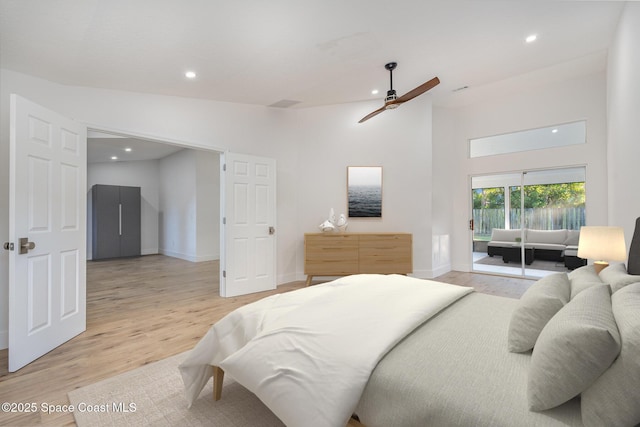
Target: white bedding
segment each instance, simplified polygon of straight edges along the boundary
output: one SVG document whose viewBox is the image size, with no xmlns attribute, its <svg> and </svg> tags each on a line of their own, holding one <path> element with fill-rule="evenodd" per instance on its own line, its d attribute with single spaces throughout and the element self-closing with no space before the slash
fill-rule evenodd
<svg viewBox="0 0 640 427">
<path fill-rule="evenodd" d="M 473 289 L 397 275 L 356 275 L 342 278 L 329 283 L 269 297 L 234 311 L 214 325 L 180 366 L 189 404 L 193 403 L 212 374 L 211 365 L 219 366 L 229 375 L 255 394 L 288 426 L 344 426 L 353 412 L 372 371 L 380 359 L 404 337 L 422 323 Z"/>
</svg>

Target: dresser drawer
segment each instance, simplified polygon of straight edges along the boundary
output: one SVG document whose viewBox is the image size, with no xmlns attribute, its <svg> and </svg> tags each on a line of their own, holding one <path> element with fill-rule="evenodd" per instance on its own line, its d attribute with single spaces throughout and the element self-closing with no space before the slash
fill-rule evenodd
<svg viewBox="0 0 640 427">
<path fill-rule="evenodd" d="M 358 236 L 354 235 L 323 234 L 305 235 L 305 274 L 310 275 L 341 275 L 354 274 L 358 272 Z"/>
<path fill-rule="evenodd" d="M 310 284 L 312 276 L 339 276 L 362 273 L 393 274 L 408 274 L 413 272 L 412 263 L 412 234 L 404 233 L 343 233 L 339 234 L 325 233 L 310 233 L 305 235 L 304 250 L 304 271 L 307 276 L 307 284 Z"/>
<path fill-rule="evenodd" d="M 412 263 L 412 239 L 410 234 L 368 234 L 360 236 L 359 257 L 359 269 L 361 273 L 392 274 L 392 273 L 407 274 L 413 272 Z"/>
</svg>

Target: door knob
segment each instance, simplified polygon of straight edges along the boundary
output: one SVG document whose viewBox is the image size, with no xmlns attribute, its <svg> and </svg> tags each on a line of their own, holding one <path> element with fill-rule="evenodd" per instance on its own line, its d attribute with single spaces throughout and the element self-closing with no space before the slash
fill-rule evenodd
<svg viewBox="0 0 640 427">
<path fill-rule="evenodd" d="M 269 231 L 269 235 L 274 235 L 275 233 L 275 228 L 272 226 L 270 226 L 268 230 Z"/>
<path fill-rule="evenodd" d="M 28 253 L 29 250 L 33 250 L 36 246 L 34 242 L 30 242 L 29 243 L 28 238 L 20 238 L 19 241 L 19 246 L 20 246 L 19 250 L 19 254 L 24 254 Z"/>
</svg>

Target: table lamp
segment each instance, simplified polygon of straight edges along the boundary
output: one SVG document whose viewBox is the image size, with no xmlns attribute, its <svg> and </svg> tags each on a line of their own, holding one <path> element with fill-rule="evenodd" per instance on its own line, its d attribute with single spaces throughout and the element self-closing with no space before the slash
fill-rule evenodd
<svg viewBox="0 0 640 427">
<path fill-rule="evenodd" d="M 594 266 L 597 274 L 603 269 L 609 265 L 607 261 L 626 261 L 626 246 L 624 236 L 624 232 L 621 227 L 605 226 L 582 226 L 580 231 L 579 243 L 577 257 L 585 259 L 595 259 Z"/>
</svg>

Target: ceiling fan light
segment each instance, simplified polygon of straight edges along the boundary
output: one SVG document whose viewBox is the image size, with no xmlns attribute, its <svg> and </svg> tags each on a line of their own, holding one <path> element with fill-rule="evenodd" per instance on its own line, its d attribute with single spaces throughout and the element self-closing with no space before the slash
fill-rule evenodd
<svg viewBox="0 0 640 427">
<path fill-rule="evenodd" d="M 387 95 L 384 100 L 385 104 L 384 109 L 387 110 L 393 109 L 397 108 L 400 104 L 393 102 L 397 100 L 397 96 L 396 91 L 392 89 L 392 90 L 387 91 Z"/>
</svg>

